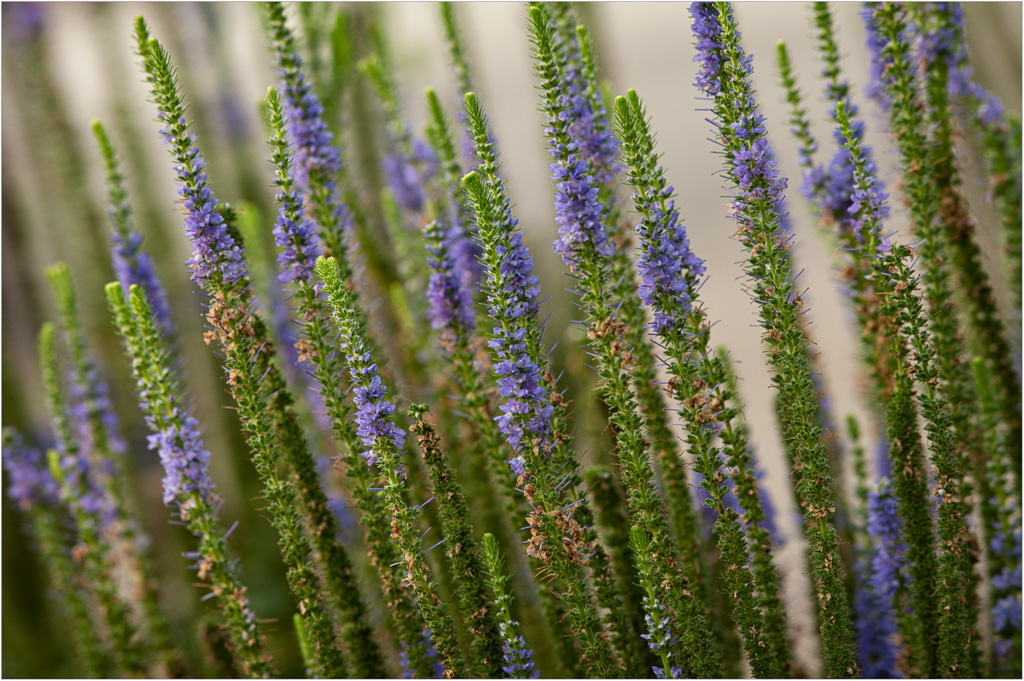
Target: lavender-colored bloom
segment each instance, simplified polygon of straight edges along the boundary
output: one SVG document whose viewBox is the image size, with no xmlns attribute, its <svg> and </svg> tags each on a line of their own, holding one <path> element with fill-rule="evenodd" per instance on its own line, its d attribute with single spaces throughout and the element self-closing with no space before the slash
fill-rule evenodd
<svg viewBox="0 0 1024 681">
<path fill-rule="evenodd" d="M 412 151 L 412 158 L 404 153 L 393 153 L 386 156 L 383 162 L 385 176 L 399 206 L 404 210 L 413 214 L 421 212 L 425 198 L 423 187 L 429 183 L 437 171 L 437 159 L 429 145 L 419 139 L 413 139 L 411 143 Z"/>
<path fill-rule="evenodd" d="M 693 2 L 690 9 L 693 19 L 692 30 L 694 35 L 698 40 L 695 46 L 697 53 L 692 60 L 700 64 L 697 76 L 693 84 L 711 98 L 720 92 L 722 83 L 720 79 L 721 59 L 717 51 L 718 37 L 721 32 L 721 26 L 718 19 L 718 11 L 711 3 L 703 2 Z"/>
<path fill-rule="evenodd" d="M 309 177 L 317 173 L 324 178 L 334 177 L 340 171 L 342 162 L 339 150 L 333 143 L 333 136 L 323 118 L 323 108 L 301 69 L 302 60 L 296 51 L 287 56 L 284 67 L 277 72 L 281 79 L 285 104 L 284 111 L 292 143 L 296 167 L 296 180 L 303 192 L 309 192 Z"/>
<path fill-rule="evenodd" d="M 691 251 L 685 226 L 680 221 L 672 194 L 674 190 L 672 186 L 663 186 L 650 207 L 650 219 L 643 217 L 636 229 L 642 240 L 636 267 L 641 277 L 638 293 L 644 306 L 655 307 L 653 329 L 658 335 L 681 326 L 683 316 L 689 312 L 691 301 L 691 283 L 705 272 L 704 262 Z M 640 199 L 634 194 L 634 200 Z"/>
<path fill-rule="evenodd" d="M 885 93 L 887 84 L 892 79 L 887 73 L 892 60 L 884 55 L 883 51 L 888 42 L 879 30 L 875 20 L 875 8 L 868 4 L 861 12 L 866 28 L 866 43 L 870 57 L 869 77 L 868 83 L 865 87 L 865 94 L 879 105 L 883 110 L 887 110 L 889 106 L 889 100 Z"/>
<path fill-rule="evenodd" d="M 559 161 L 550 165 L 556 185 L 555 203 L 556 220 L 559 224 L 558 237 L 554 244 L 554 251 L 560 253 L 565 264 L 571 268 L 575 267 L 576 258 L 572 255 L 578 244 L 590 242 L 598 254 L 607 258 L 615 253 L 605 228 L 602 204 L 598 200 L 598 190 L 590 173 L 589 163 L 569 150 L 559 145 L 550 151 Z"/>
<path fill-rule="evenodd" d="M 425 629 L 422 632 L 422 639 L 426 646 L 426 656 L 434 660 L 433 665 L 435 678 L 445 678 L 445 671 L 443 663 L 439 658 L 439 654 L 432 644 L 429 630 Z M 414 678 L 414 673 L 410 666 L 408 656 L 406 643 L 400 639 L 400 656 L 399 661 L 402 678 L 409 679 Z"/>
<path fill-rule="evenodd" d="M 404 447 L 405 432 L 396 426 L 392 417 L 396 409 L 393 403 L 384 398 L 387 389 L 380 378 L 376 364 L 372 362 L 372 354 L 362 333 L 362 324 L 356 320 L 352 308 L 342 308 L 335 317 L 339 322 L 339 341 L 347 363 L 352 381 L 356 415 L 357 432 L 367 449 L 362 454 L 369 466 L 375 465 L 377 458 L 372 449 L 379 437 L 390 440 L 396 451 L 400 453 Z"/>
<path fill-rule="evenodd" d="M 495 418 L 500 430 L 518 454 L 522 449 L 522 439 L 528 430 L 543 447 L 550 430 L 553 408 L 548 399 L 548 389 L 542 384 L 540 369 L 529 353 L 527 341 L 527 327 L 522 320 L 538 315 L 539 280 L 532 272 L 533 261 L 516 227 L 518 220 L 513 217 L 506 197 L 501 207 L 502 239 L 494 248 L 497 264 L 495 275 L 490 282 L 489 311 L 492 318 L 505 323 L 493 328 L 494 337 L 488 344 L 499 360 L 493 368 L 499 376 L 498 388 L 505 400 L 500 407 L 502 413 Z"/>
<path fill-rule="evenodd" d="M 457 248 L 467 240 L 460 227 L 445 228 L 441 223 L 434 221 L 425 226 L 424 233 L 426 241 L 427 259 L 431 272 L 426 294 L 430 307 L 431 327 L 436 330 L 450 329 L 464 338 L 471 334 L 475 325 L 473 299 L 464 271 L 459 268 Z"/>
<path fill-rule="evenodd" d="M 964 29 L 963 9 L 960 3 L 934 3 L 935 10 L 949 13 L 952 26 L 939 28 L 933 26 L 928 30 L 922 31 L 919 43 L 919 57 L 923 65 L 930 63 L 944 54 L 949 68 L 948 75 L 948 91 L 952 96 L 973 100 L 977 109 L 977 115 L 982 124 L 990 126 L 998 125 L 1003 121 L 1004 112 L 1001 101 L 973 79 L 973 70 L 970 64 Z"/>
<path fill-rule="evenodd" d="M 103 430 L 106 451 L 115 455 L 123 455 L 127 450 L 127 445 L 120 433 L 119 420 L 110 398 L 108 384 L 100 376 L 93 359 L 87 356 L 84 361 L 86 368 L 84 383 L 77 380 L 77 375 L 73 370 L 70 380 L 68 413 L 74 427 L 78 434 L 78 446 L 85 453 L 93 451 L 98 447 L 93 430 L 92 419 L 98 420 Z M 104 467 L 101 472 L 106 475 L 114 475 L 113 461 L 105 458 L 101 462 Z"/>
<path fill-rule="evenodd" d="M 20 434 L 11 428 L 4 429 L 3 466 L 8 475 L 8 496 L 23 510 L 28 510 L 34 507 L 55 505 L 59 499 L 59 485 L 49 472 L 47 460 L 42 451 L 26 444 Z"/>
<path fill-rule="evenodd" d="M 871 571 L 870 560 L 866 557 L 861 557 L 855 562 L 853 571 L 855 582 L 853 605 L 857 635 L 857 648 L 863 678 L 896 678 L 900 676 L 896 669 L 896 649 L 893 639 L 895 628 L 891 604 L 876 594 L 871 587 Z"/>
<path fill-rule="evenodd" d="M 607 123 L 607 114 L 600 96 L 591 96 L 591 91 L 596 90 L 597 84 L 587 80 L 587 75 L 581 67 L 583 61 L 579 41 L 574 37 L 566 42 L 561 32 L 556 31 L 554 37 L 556 52 L 565 56 L 562 61 L 563 81 L 568 105 L 566 114 L 571 122 L 569 132 L 577 147 L 576 152 L 580 158 L 588 162 L 596 187 L 606 187 L 611 185 L 620 168 L 618 161 L 618 143 Z"/>
<path fill-rule="evenodd" d="M 992 628 L 996 635 L 995 643 L 997 655 L 1001 658 L 1005 658 L 1012 652 L 1012 642 L 1021 630 L 1022 586 L 1021 539 L 1020 515 L 1017 502 L 1012 498 L 1000 509 L 1001 519 L 993 521 L 994 531 L 989 543 L 992 553 L 1000 558 L 1004 566 L 1000 572 L 992 578 L 992 587 L 995 591 L 995 599 L 991 609 Z M 1004 528 L 1011 528 L 1008 536 Z M 998 499 L 992 499 L 993 503 L 998 504 Z"/>
<path fill-rule="evenodd" d="M 284 102 L 284 112 L 295 165 L 294 171 L 295 179 L 301 193 L 308 198 L 312 190 L 311 179 L 320 187 L 317 191 L 325 195 L 337 229 L 342 233 L 348 232 L 351 216 L 339 196 L 338 177 L 342 168 L 341 152 L 333 143 L 333 136 L 323 118 L 324 110 L 305 75 L 302 71 L 302 59 L 291 43 L 291 39 L 288 35 L 283 43 L 275 38 L 274 46 Z"/>
<path fill-rule="evenodd" d="M 279 282 L 285 283 L 297 280 L 310 281 L 315 260 L 319 252 L 319 241 L 314 223 L 306 217 L 305 205 L 301 196 L 297 191 L 280 191 L 275 197 L 280 206 L 273 233 L 276 246 L 286 249 L 277 256 L 281 271 L 277 278 Z M 289 217 L 296 215 L 304 216 L 297 221 Z"/>
<path fill-rule="evenodd" d="M 870 562 L 865 558 L 858 568 L 858 587 L 854 605 L 858 612 L 858 640 L 864 676 L 870 678 L 890 678 L 896 675 L 897 648 L 894 641 L 897 634 L 895 614 L 899 605 L 895 600 L 897 589 L 906 572 L 905 544 L 902 535 L 902 522 L 899 517 L 897 500 L 887 479 L 882 479 L 877 490 L 869 493 L 868 508 L 868 532 L 873 541 L 873 552 Z"/>
<path fill-rule="evenodd" d="M 205 499 L 213 489 L 213 484 L 208 475 L 209 452 L 204 448 L 196 419 L 184 413 L 176 405 L 163 417 L 166 424 L 163 428 L 150 416 L 146 417 L 147 423 L 155 433 L 147 437 L 149 448 L 157 452 L 165 471 L 163 482 L 163 500 L 166 506 L 179 501 L 193 493 L 198 493 Z M 144 403 L 143 408 L 148 410 Z"/>
<path fill-rule="evenodd" d="M 506 622 L 499 622 L 499 629 L 504 642 L 502 647 L 505 664 L 503 670 L 509 678 L 524 679 L 534 679 L 539 678 L 539 671 L 532 660 L 533 650 L 527 647 L 522 635 L 511 635 L 517 623 L 513 622 L 512 627 Z"/>
<path fill-rule="evenodd" d="M 165 332 L 172 333 L 174 328 L 170 305 L 165 291 L 157 275 L 150 255 L 142 249 L 142 235 L 128 225 L 127 229 L 114 231 L 111 238 L 112 248 L 112 262 L 115 275 L 125 292 L 129 291 L 132 284 L 137 284 L 142 288 L 152 308 L 157 321 Z M 127 207 L 122 207 L 121 211 L 126 213 Z"/>
<path fill-rule="evenodd" d="M 192 245 L 193 254 L 187 263 L 192 272 L 191 280 L 205 287 L 215 275 L 219 275 L 225 283 L 234 283 L 245 277 L 247 272 L 241 249 L 230 234 L 223 217 L 216 208 L 218 202 L 208 184 L 204 161 L 195 145 L 196 136 L 187 132 L 188 125 L 182 117 L 174 123 L 169 123 L 160 132 L 166 142 L 174 146 L 176 176 L 180 185 L 178 194 L 183 197 L 186 214 L 184 230 Z M 157 116 L 163 121 L 167 116 L 161 111 Z"/>
<path fill-rule="evenodd" d="M 650 596 L 644 596 L 645 621 L 647 628 L 647 633 L 640 636 L 648 642 L 649 647 L 655 652 L 669 648 L 675 643 L 676 639 L 669 628 L 669 619 L 665 612 L 665 605 L 659 602 L 656 598 L 652 600 Z M 681 678 L 681 669 L 673 667 L 669 669 L 667 675 L 663 668 L 655 666 L 651 668 L 659 679 L 670 678 L 674 679 Z"/>
</svg>

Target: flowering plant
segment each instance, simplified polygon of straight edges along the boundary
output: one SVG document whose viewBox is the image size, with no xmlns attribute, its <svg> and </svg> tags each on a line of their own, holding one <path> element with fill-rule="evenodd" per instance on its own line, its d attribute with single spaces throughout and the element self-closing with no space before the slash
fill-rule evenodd
<svg viewBox="0 0 1024 681">
<path fill-rule="evenodd" d="M 857 16 L 823 3 L 807 8 L 828 112 L 815 121 L 792 45 L 776 44 L 777 85 L 766 87 L 742 6 L 698 1 L 688 7 L 695 75 L 692 96 L 724 198 L 696 191 L 700 181 L 669 162 L 678 125 L 642 83 L 618 96 L 601 69 L 616 65 L 592 8 L 539 2 L 521 9 L 523 64 L 533 65 L 537 122 L 529 149 L 546 150 L 547 200 L 518 202 L 517 144 L 492 83 L 481 78 L 468 6 L 430 5 L 456 97 L 428 87 L 422 112 L 406 97 L 408 71 L 374 5 L 271 4 L 154 10 L 129 32 L 156 123 L 147 133 L 131 110 L 144 96 L 120 87 L 112 124 L 91 123 L 104 191 L 94 197 L 76 146 L 38 157 L 55 201 L 29 206 L 26 181 L 4 193 L 5 308 L 20 316 L 4 341 L 38 329 L 38 372 L 6 364 L 3 466 L 7 501 L 25 532 L 5 534 L 5 575 L 38 564 L 53 602 L 26 588 L 4 612 L 7 675 L 428 678 L 1012 677 L 1021 673 L 1020 118 L 984 87 L 972 64 L 961 5 L 869 3 Z M 67 9 L 4 5 L 4 43 L 12 47 L 12 131 L 31 113 L 45 140 L 69 136 L 77 109 L 65 109 L 47 45 Z M 82 227 L 84 257 L 47 267 L 55 321 L 40 318 L 25 231 L 35 212 Z M 231 78 L 233 60 L 214 37 L 236 39 L 254 17 L 263 22 L 259 102 L 247 116 Z M 813 240 L 827 251 L 845 324 L 818 336 L 820 287 L 802 248 Z M 871 67 L 867 88 L 848 69 L 836 25 L 855 17 Z M 739 285 L 729 281 L 709 233 L 732 234 L 740 259 Z M 750 298 L 750 328 L 735 338 L 720 330 L 741 312 L 728 306 L 729 290 Z M 847 363 L 839 370 L 824 355 L 852 334 Z M 568 277 L 567 297 L 546 298 L 553 270 Z M 176 186 L 179 231 L 161 229 Z M 171 162 L 147 163 L 148 141 L 162 142 Z M 181 11 L 195 23 L 183 31 L 165 13 Z M 784 99 L 792 139 L 773 116 Z M 975 196 L 976 173 L 989 183 L 988 197 Z M 815 136 L 830 129 L 829 159 Z M 178 532 L 157 520 L 161 502 Z M 998 233 L 1002 263 L 988 250 Z M 540 225 L 535 202 L 552 207 Z"/>
</svg>

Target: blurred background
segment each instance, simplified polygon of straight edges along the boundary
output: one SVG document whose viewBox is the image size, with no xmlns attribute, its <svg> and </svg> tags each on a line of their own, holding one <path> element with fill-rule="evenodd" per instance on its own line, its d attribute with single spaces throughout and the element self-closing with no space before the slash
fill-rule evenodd
<svg viewBox="0 0 1024 681">
<path fill-rule="evenodd" d="M 227 523 L 241 521 L 232 538 L 241 555 L 255 612 L 274 621 L 271 648 L 292 674 L 300 672 L 290 625 L 291 607 L 273 535 L 254 502 L 257 485 L 219 377 L 216 358 L 202 341 L 200 303 L 183 264 L 190 250 L 182 234 L 171 165 L 160 140 L 133 44 L 132 19 L 142 13 L 174 59 L 214 190 L 223 201 L 251 204 L 270 232 L 275 211 L 261 105 L 268 86 L 275 83 L 257 6 L 249 3 L 3 3 L 2 15 L 2 419 L 45 444 L 52 442 L 39 388 L 35 334 L 43 321 L 56 319 L 43 267 L 63 259 L 75 277 L 90 346 L 109 382 L 132 451 L 133 489 L 161 576 L 161 594 L 184 646 L 197 645 L 194 622 L 209 617 L 181 557 L 189 542 L 183 529 L 171 526 L 160 498 L 161 469 L 145 445 L 145 429 L 125 361 L 110 326 L 101 286 L 112 279 L 102 169 L 89 127 L 94 118 L 104 122 L 120 150 L 138 226 L 173 302 L 189 384 L 212 457 L 212 476 L 226 502 L 221 515 Z M 681 3 L 582 3 L 578 10 L 595 37 L 599 66 L 615 95 L 633 87 L 644 99 L 693 249 L 706 260 L 710 279 L 701 293 L 716 324 L 712 337 L 736 358 L 750 426 L 787 542 L 782 557 L 799 558 L 804 548 L 792 521 L 793 507 L 752 305 L 743 290 L 740 246 L 732 233 L 704 102 L 696 100 L 688 5 Z M 552 190 L 523 3 L 465 3 L 455 9 L 467 40 L 478 92 L 498 136 L 510 193 L 541 279 L 549 343 L 558 342 L 555 364 L 575 372 L 581 331 L 573 326 L 562 263 L 551 250 L 555 230 Z M 790 177 L 789 210 L 797 234 L 796 269 L 804 269 L 811 334 L 819 350 L 825 390 L 835 419 L 865 414 L 850 315 L 840 293 L 830 250 L 798 192 L 799 172 L 774 63 L 776 41 L 787 41 L 825 159 L 832 153 L 831 132 L 814 43 L 810 6 L 803 3 L 740 3 L 735 9 L 747 51 L 755 55 L 754 79 L 783 175 Z M 16 513 L 3 498 L 3 676 L 60 676 L 69 672 L 67 636 Z M 367 29 L 375 21 L 384 27 L 398 76 L 405 114 L 415 133 L 422 134 L 425 87 L 435 87 L 453 117 L 458 103 L 436 3 L 344 4 L 356 54 L 368 48 Z M 970 3 L 965 10 L 976 78 L 1011 110 L 1021 109 L 1021 3 Z M 853 82 L 884 179 L 893 180 L 895 159 L 880 110 L 860 95 L 869 71 L 859 4 L 839 3 L 834 8 L 845 76 Z M 352 128 L 342 141 L 355 186 L 365 195 L 381 180 L 373 145 L 376 100 L 357 71 L 344 105 L 363 107 L 370 127 Z M 962 140 L 962 164 L 996 290 L 1006 290 L 975 148 Z M 801 570 L 783 571 L 790 617 L 805 667 L 815 671 L 814 637 L 800 635 L 811 605 Z M 892 229 L 905 229 L 905 212 L 894 189 Z"/>
</svg>

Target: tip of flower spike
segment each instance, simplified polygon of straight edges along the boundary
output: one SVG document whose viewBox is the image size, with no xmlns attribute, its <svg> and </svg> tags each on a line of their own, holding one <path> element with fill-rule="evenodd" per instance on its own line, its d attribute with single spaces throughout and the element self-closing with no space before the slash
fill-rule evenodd
<svg viewBox="0 0 1024 681">
<path fill-rule="evenodd" d="M 114 281 L 105 285 L 104 289 L 108 298 L 118 298 L 123 296 L 123 290 L 120 282 Z"/>
<path fill-rule="evenodd" d="M 57 451 L 53 449 L 48 449 L 46 453 L 49 471 L 52 477 L 59 482 L 63 482 L 64 476 L 60 461 L 60 457 Z"/>
</svg>

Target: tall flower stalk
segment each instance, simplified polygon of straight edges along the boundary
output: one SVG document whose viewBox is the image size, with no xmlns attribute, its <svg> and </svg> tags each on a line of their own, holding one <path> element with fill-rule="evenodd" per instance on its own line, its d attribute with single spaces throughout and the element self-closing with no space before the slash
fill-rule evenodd
<svg viewBox="0 0 1024 681">
<path fill-rule="evenodd" d="M 527 552 L 541 560 L 538 578 L 548 571 L 562 582 L 561 599 L 567 604 L 570 627 L 583 649 L 582 665 L 587 674 L 614 677 L 619 671 L 583 573 L 584 561 L 598 548 L 584 542 L 584 528 L 572 514 L 583 499 L 564 499 L 574 488 L 575 461 L 569 461 L 552 440 L 554 431 L 552 419 L 559 396 L 542 377 L 537 277 L 532 272 L 532 260 L 519 232 L 501 181 L 497 175 L 498 164 L 484 112 L 473 92 L 466 95 L 466 116 L 481 164 L 480 170 L 469 173 L 463 180 L 478 229 L 487 275 L 484 286 L 494 326 L 489 343 L 503 401 L 495 421 L 516 455 L 507 463 L 518 477 L 517 485 L 533 508 L 526 519 L 531 532 Z"/>
<path fill-rule="evenodd" d="M 101 607 L 102 619 L 111 647 L 111 667 L 106 671 L 143 675 L 148 672 L 143 653 L 134 639 L 138 629 L 130 619 L 128 605 L 120 593 L 112 572 L 114 565 L 111 522 L 114 516 L 111 503 L 95 479 L 95 468 L 87 453 L 81 450 L 70 419 L 59 376 L 60 361 L 57 352 L 54 325 L 46 323 L 39 332 L 39 349 L 42 383 L 58 449 L 48 451 L 48 471 L 59 487 L 61 501 L 68 506 L 76 528 L 77 542 L 75 550 L 82 570 L 87 578 L 89 587 Z"/>
<path fill-rule="evenodd" d="M 685 227 L 679 221 L 672 193 L 661 168 L 656 167 L 657 155 L 641 101 L 633 90 L 616 100 L 617 117 L 629 182 L 634 188 L 633 203 L 641 219 L 637 227 L 641 252 L 636 266 L 642 277 L 641 300 L 654 311 L 651 331 L 666 355 L 672 395 L 683 407 L 681 413 L 687 432 L 686 440 L 705 491 L 711 496 L 707 502 L 717 516 L 713 532 L 720 549 L 728 586 L 752 670 L 758 678 L 780 676 L 779 658 L 788 659 L 788 643 L 780 653 L 775 650 L 779 638 L 767 633 L 745 535 L 738 512 L 725 506 L 726 483 L 721 452 L 714 442 L 717 433 L 725 428 L 717 416 L 731 397 L 728 382 L 722 380 L 719 358 L 711 352 L 706 312 L 700 306 L 698 295 L 705 264 L 690 249 Z M 764 516 L 756 486 L 744 485 L 744 494 L 740 494 L 749 509 L 747 520 L 757 529 Z M 743 481 L 754 477 L 745 448 L 728 450 L 734 455 L 728 465 L 737 467 L 733 476 Z M 757 541 L 757 552 L 770 551 L 770 542 Z M 710 386 L 706 380 L 719 380 Z"/>
<path fill-rule="evenodd" d="M 5 426 L 2 436 L 3 465 L 8 477 L 8 495 L 20 511 L 29 516 L 36 546 L 70 621 L 77 656 L 87 676 L 98 678 L 109 674 L 110 659 L 101 642 L 100 632 L 91 615 L 86 595 L 80 587 L 79 567 L 68 544 L 69 533 L 65 527 L 66 510 L 61 506 L 60 483 L 50 474 L 46 454 L 28 445 L 17 431 Z"/>
<path fill-rule="evenodd" d="M 694 3 L 691 7 L 700 65 L 696 85 L 701 92 L 711 98 L 718 138 L 723 147 L 727 177 L 734 196 L 730 211 L 738 223 L 740 236 L 748 252 L 747 273 L 759 308 L 773 381 L 779 392 L 779 406 L 784 440 L 789 442 L 800 470 L 797 491 L 807 525 L 815 590 L 821 628 L 825 674 L 845 678 L 857 674 L 853 630 L 837 533 L 831 519 L 835 511 L 831 479 L 831 463 L 815 419 L 819 402 L 805 354 L 801 320 L 803 303 L 787 262 L 790 241 L 781 228 L 780 206 L 787 182 L 781 178 L 765 136 L 764 117 L 759 113 L 751 85 L 752 61 L 739 44 L 739 34 L 729 3 Z"/>
<path fill-rule="evenodd" d="M 381 380 L 373 356 L 364 339 L 367 330 L 354 310 L 355 298 L 342 279 L 336 263 L 321 256 L 316 262 L 316 273 L 323 283 L 333 311 L 334 322 L 339 331 L 339 344 L 351 379 L 357 411 L 355 418 L 359 436 L 366 449 L 361 453 L 373 479 L 383 478 L 382 499 L 391 516 L 391 536 L 398 542 L 408 573 L 406 578 L 414 590 L 433 645 L 442 658 L 447 679 L 467 676 L 468 669 L 458 643 L 452 618 L 443 612 L 444 607 L 435 591 L 414 524 L 415 516 L 421 507 L 410 507 L 403 497 L 406 487 L 404 468 L 399 457 L 404 453 L 405 433 L 394 422 L 395 405 L 384 397 L 387 389 Z"/>
<path fill-rule="evenodd" d="M 217 342 L 223 353 L 225 373 L 251 452 L 251 457 L 264 486 L 271 521 L 279 535 L 279 546 L 288 571 L 289 586 L 299 605 L 313 650 L 314 668 L 319 675 L 342 676 L 346 669 L 341 650 L 335 642 L 333 616 L 322 607 L 319 579 L 314 564 L 308 560 L 314 548 L 305 533 L 304 512 L 314 540 L 336 541 L 336 537 L 318 530 L 334 518 L 326 508 L 318 509 L 307 498 L 322 493 L 318 479 L 310 486 L 309 477 L 316 477 L 315 466 L 290 404 L 291 399 L 279 370 L 271 361 L 273 354 L 262 318 L 255 312 L 237 232 L 225 219 L 225 208 L 219 208 L 204 170 L 205 165 L 184 117 L 184 107 L 171 60 L 163 46 L 149 35 L 148 28 L 140 16 L 136 25 L 137 44 L 163 127 L 162 134 L 174 160 L 186 215 L 184 229 L 194 252 L 188 263 L 193 279 L 210 297 L 206 318 L 210 327 L 205 336 L 207 344 Z M 283 456 L 299 476 L 298 490 L 283 481 L 276 468 Z"/>
<path fill-rule="evenodd" d="M 226 541 L 226 534 L 216 517 L 219 501 L 208 473 L 210 453 L 204 449 L 197 419 L 184 407 L 179 379 L 175 375 L 167 339 L 161 328 L 161 320 L 149 300 L 149 291 L 138 284 L 132 285 L 127 302 L 120 282 L 106 286 L 108 303 L 135 377 L 147 421 L 152 433 L 149 437 L 150 447 L 158 452 L 165 471 L 163 498 L 164 504 L 174 508 L 176 516 L 198 540 L 198 549 L 192 554 L 200 579 L 207 583 L 219 604 L 239 670 L 249 678 L 269 678 L 276 673 L 265 648 L 258 621 L 246 595 L 247 587 L 242 583 L 238 563 Z"/>
<path fill-rule="evenodd" d="M 623 341 L 623 324 L 611 312 L 617 306 L 608 274 L 613 250 L 605 224 L 605 215 L 588 161 L 576 153 L 582 145 L 571 129 L 577 123 L 563 55 L 557 50 L 552 29 L 542 8 L 530 9 L 531 34 L 536 50 L 536 69 L 542 83 L 543 104 L 549 126 L 546 130 L 552 160 L 551 167 L 556 184 L 555 205 L 558 234 L 554 247 L 574 276 L 590 347 L 597 361 L 601 396 L 609 408 L 616 441 L 615 454 L 623 477 L 631 521 L 642 530 L 661 560 L 654 565 L 653 582 L 665 585 L 661 598 L 672 606 L 677 628 L 692 631 L 692 639 L 681 639 L 691 655 L 709 658 L 707 672 L 714 673 L 715 655 L 696 647 L 699 640 L 703 646 L 712 641 L 703 613 L 703 606 L 687 589 L 687 583 L 678 577 L 680 566 L 676 547 L 672 540 L 663 505 L 654 484 L 654 475 L 648 455 L 649 446 L 643 432 L 643 422 L 631 389 L 630 372 L 634 361 Z M 613 642 L 622 659 L 641 658 L 640 652 L 630 648 L 630 622 L 624 611 L 610 613 Z"/>
<path fill-rule="evenodd" d="M 311 362 L 336 437 L 341 447 L 341 454 L 367 533 L 372 558 L 376 555 L 382 584 L 398 626 L 399 638 L 409 647 L 412 664 L 421 674 L 428 668 L 424 649 L 418 644 L 421 627 L 417 624 L 413 605 L 408 598 L 401 596 L 394 571 L 388 566 L 397 561 L 397 553 L 388 545 L 385 509 L 371 489 L 372 478 L 358 459 L 360 444 L 353 418 L 355 411 L 345 394 L 350 383 L 344 380 L 344 364 L 335 347 L 335 334 L 329 326 L 327 302 L 318 293 L 314 270 L 316 254 L 316 224 L 309 218 L 293 172 L 292 156 L 286 139 L 282 97 L 272 88 L 268 94 L 267 103 L 273 134 L 270 143 L 280 206 L 274 234 L 279 249 L 278 262 L 281 272 L 278 279 L 295 287 L 295 298 L 302 323 L 299 347 L 301 360 Z M 345 633 L 361 671 L 369 675 L 380 674 L 383 669 L 383 659 L 365 617 L 366 609 L 355 586 L 351 564 L 334 559 L 332 563 L 340 578 L 338 594 L 345 623 Z"/>
<path fill-rule="evenodd" d="M 130 602 L 139 604 L 144 633 L 138 642 L 143 653 L 157 652 L 168 673 L 174 672 L 181 663 L 172 643 L 167 619 L 161 608 L 152 566 L 144 547 L 148 541 L 144 534 L 137 514 L 130 506 L 127 491 L 121 481 L 125 476 L 124 455 L 128 448 L 120 433 L 120 426 L 109 395 L 109 387 L 99 375 L 94 359 L 88 354 L 74 285 L 68 265 L 61 263 L 50 268 L 47 273 L 52 287 L 71 360 L 70 390 L 72 398 L 69 414 L 75 425 L 83 454 L 90 458 L 93 476 L 108 502 L 113 533 L 107 539 L 114 544 L 122 544 L 130 563 L 127 570 L 138 580 L 138 592 L 131 595 Z"/>
<path fill-rule="evenodd" d="M 468 653 L 469 665 L 475 675 L 496 678 L 502 670 L 501 658 L 502 644 L 498 622 L 488 600 L 485 586 L 482 580 L 483 564 L 477 544 L 473 536 L 468 507 L 460 485 L 444 451 L 440 448 L 440 439 L 434 427 L 424 418 L 429 406 L 421 404 L 410 406 L 409 415 L 413 422 L 411 430 L 415 435 L 429 472 L 434 496 L 441 508 L 442 532 L 445 543 L 445 554 L 451 564 L 453 573 L 459 576 L 459 610 L 472 638 Z"/>
</svg>

